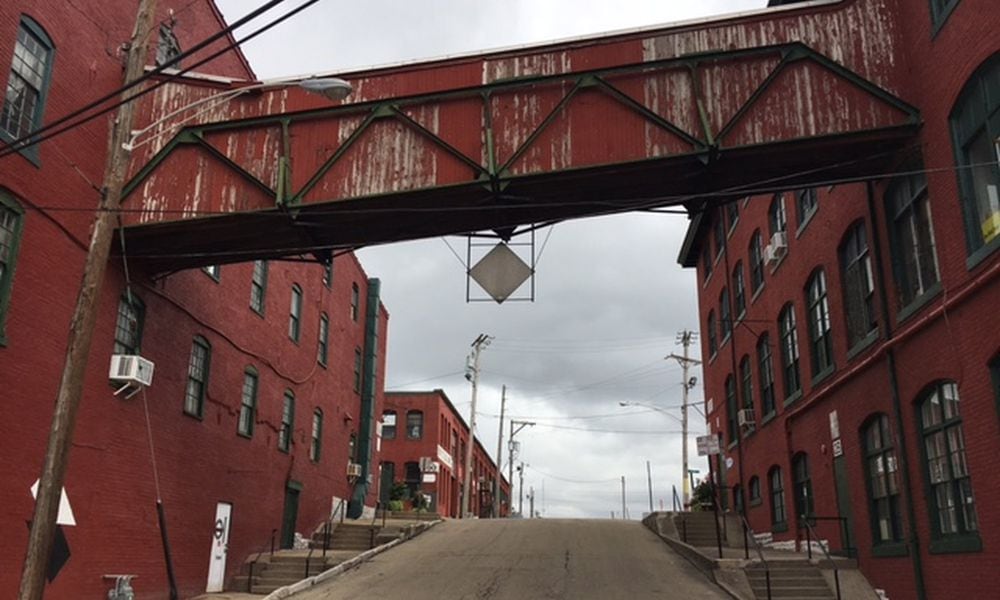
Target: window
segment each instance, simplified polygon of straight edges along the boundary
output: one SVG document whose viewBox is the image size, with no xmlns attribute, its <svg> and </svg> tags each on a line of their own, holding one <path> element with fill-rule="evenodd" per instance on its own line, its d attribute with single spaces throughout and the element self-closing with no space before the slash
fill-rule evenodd
<svg viewBox="0 0 1000 600">
<path fill-rule="evenodd" d="M 323 267 L 324 269 L 322 281 L 325 287 L 330 288 L 332 284 L 333 270 L 333 260 L 332 255 L 329 260 L 323 263 Z"/>
<path fill-rule="evenodd" d="M 714 214 L 715 217 L 713 225 L 714 235 L 714 254 L 716 259 L 720 257 L 725 247 L 725 242 L 726 238 L 725 231 L 725 221 L 723 211 L 717 210 Z"/>
<path fill-rule="evenodd" d="M 761 234 L 759 230 L 754 232 L 751 240 L 749 249 L 750 263 L 751 293 L 755 294 L 762 288 L 764 281 L 764 269 L 763 254 Z"/>
<path fill-rule="evenodd" d="M 816 211 L 818 204 L 817 193 L 815 188 L 807 189 L 795 191 L 797 215 L 797 223 L 799 227 L 803 226 L 811 217 Z"/>
<path fill-rule="evenodd" d="M 134 355 L 139 354 L 140 349 L 144 317 L 144 305 L 138 297 L 127 291 L 120 299 L 116 324 L 115 339 L 113 350 L 114 354 Z"/>
<path fill-rule="evenodd" d="M 742 262 L 737 262 L 732 275 L 733 283 L 733 289 L 735 308 L 735 315 L 737 320 L 741 319 L 745 314 L 746 310 L 745 289 Z"/>
<path fill-rule="evenodd" d="M 774 380 L 771 347 L 769 341 L 769 337 L 766 332 L 758 338 L 757 347 L 757 351 L 759 370 L 762 413 L 764 417 L 773 414 L 775 410 L 774 396 Z"/>
<path fill-rule="evenodd" d="M 155 58 L 157 66 L 163 66 L 169 63 L 180 55 L 181 51 L 179 43 L 173 29 L 173 19 L 169 22 L 161 22 L 159 29 L 159 35 Z M 180 68 L 180 62 L 171 63 L 171 68 Z"/>
<path fill-rule="evenodd" d="M 832 343 L 830 318 L 826 284 L 824 271 L 821 269 L 814 272 L 807 285 L 808 321 L 811 346 L 812 372 L 813 377 L 820 376 L 833 367 Z"/>
<path fill-rule="evenodd" d="M 782 475 L 780 467 L 775 466 L 768 472 L 769 489 L 769 493 L 771 501 L 771 513 L 772 529 L 780 529 L 787 528 L 787 519 L 783 486 Z"/>
<path fill-rule="evenodd" d="M 713 262 L 711 254 L 711 249 L 707 240 L 702 250 L 702 259 L 704 278 L 707 282 L 711 275 L 713 270 Z"/>
<path fill-rule="evenodd" d="M 292 435 L 294 428 L 294 411 L 295 399 L 292 390 L 286 390 L 284 394 L 281 422 L 278 438 L 278 449 L 286 453 L 290 451 L 292 440 Z"/>
<path fill-rule="evenodd" d="M 769 231 L 772 237 L 776 233 L 787 231 L 787 222 L 784 198 L 783 194 L 779 193 L 774 195 L 769 208 Z"/>
<path fill-rule="evenodd" d="M 359 313 L 359 301 L 360 303 L 359 288 L 355 282 L 352 286 L 350 304 L 350 315 L 352 320 L 356 322 L 358 321 Z"/>
<path fill-rule="evenodd" d="M 209 266 L 202 267 L 202 271 L 214 280 L 218 282 L 220 280 L 221 272 L 221 265 L 211 265 Z"/>
<path fill-rule="evenodd" d="M 928 501 L 932 515 L 932 532 L 936 538 L 972 533 L 979 530 L 970 476 L 966 460 L 963 426 L 959 408 L 959 397 L 957 385 L 953 382 L 943 382 L 935 385 L 924 394 L 919 406 L 920 424 L 929 490 Z"/>
<path fill-rule="evenodd" d="M 717 353 L 717 348 L 716 325 L 715 316 L 713 311 L 709 311 L 706 328 L 707 329 L 708 345 L 709 355 L 713 356 Z"/>
<path fill-rule="evenodd" d="M 732 329 L 732 319 L 730 311 L 729 298 L 729 293 L 727 288 L 723 288 L 720 294 L 719 302 L 720 310 L 719 320 L 720 336 L 720 343 L 723 345 L 730 336 Z"/>
<path fill-rule="evenodd" d="M 421 439 L 423 434 L 423 411 L 409 411 L 407 414 L 407 428 L 406 430 L 408 439 Z"/>
<path fill-rule="evenodd" d="M 293 285 L 291 291 L 289 321 L 289 338 L 296 342 L 300 340 L 302 300 L 302 289 L 297 285 Z"/>
<path fill-rule="evenodd" d="M 886 208 L 887 218 L 891 219 L 890 230 L 891 252 L 900 308 L 907 306 L 931 289 L 939 280 L 939 274 L 930 204 L 928 200 L 926 178 L 921 174 L 894 179 L 886 194 Z"/>
<path fill-rule="evenodd" d="M 408 462 L 404 464 L 405 472 L 405 483 L 410 492 L 410 497 L 414 497 L 420 486 L 422 479 L 419 462 Z"/>
<path fill-rule="evenodd" d="M 791 304 L 786 304 L 780 313 L 779 324 L 781 339 L 781 353 L 784 385 L 786 399 L 800 391 L 801 385 L 799 366 L 799 354 L 794 309 Z"/>
<path fill-rule="evenodd" d="M 184 413 L 200 418 L 203 416 L 204 400 L 206 394 L 211 352 L 211 346 L 205 338 L 198 336 L 194 338 L 190 357 L 184 405 Z"/>
<path fill-rule="evenodd" d="M 383 412 L 383 417 L 382 438 L 388 440 L 395 439 L 396 435 L 397 415 L 396 411 L 388 410 Z"/>
<path fill-rule="evenodd" d="M 4 325 L 11 292 L 13 278 L 22 227 L 23 212 L 20 206 L 0 190 L 0 344 L 4 343 Z"/>
<path fill-rule="evenodd" d="M 860 221 L 850 227 L 840 246 L 839 251 L 842 274 L 849 347 L 853 348 L 868 337 L 877 327 L 874 304 L 874 281 L 864 222 Z"/>
<path fill-rule="evenodd" d="M 353 375 L 354 382 L 353 383 L 354 391 L 359 394 L 361 390 L 362 368 L 362 354 L 360 349 L 355 349 L 355 355 Z"/>
<path fill-rule="evenodd" d="M 739 219 L 739 212 L 738 201 L 733 201 L 725 205 L 725 210 L 730 232 L 735 228 Z"/>
<path fill-rule="evenodd" d="M 329 320 L 327 314 L 321 314 L 319 323 L 317 360 L 321 365 L 326 366 L 328 358 L 328 347 L 329 325 Z"/>
<path fill-rule="evenodd" d="M 730 374 L 725 381 L 726 408 L 728 443 L 733 445 L 739 438 L 737 414 L 738 410 L 738 403 L 736 395 L 736 385 L 734 377 Z"/>
<path fill-rule="evenodd" d="M 749 356 L 744 355 L 740 363 L 740 376 L 742 388 L 743 404 L 743 409 L 749 412 L 750 415 L 754 415 L 754 409 L 752 383 L 752 374 Z M 748 432 L 753 431 L 755 425 L 751 424 L 746 428 Z"/>
<path fill-rule="evenodd" d="M 902 541 L 902 528 L 899 504 L 898 469 L 888 416 L 881 414 L 870 419 L 864 428 L 862 436 L 864 456 L 864 463 L 868 484 L 869 508 L 874 545 Z"/>
<path fill-rule="evenodd" d="M 753 475 L 749 481 L 749 501 L 750 505 L 755 505 L 761 503 L 761 490 L 759 477 Z"/>
<path fill-rule="evenodd" d="M 395 481 L 395 462 L 381 462 L 381 468 L 380 497 L 380 501 L 387 507 L 390 497 Z"/>
<path fill-rule="evenodd" d="M 960 0 L 930 0 L 932 21 L 936 30 L 941 27 L 948 16 Z"/>
<path fill-rule="evenodd" d="M 997 163 L 1000 158 L 1000 77 L 1000 52 L 993 55 L 970 79 L 950 115 L 951 128 L 959 181 L 961 204 L 965 219 L 968 250 L 971 255 L 985 248 L 987 252 L 1000 245 L 1000 167 Z"/>
<path fill-rule="evenodd" d="M 310 450 L 309 454 L 311 462 L 319 462 L 321 454 L 323 419 L 323 410 L 316 408 L 313 414 L 311 438 Z"/>
<path fill-rule="evenodd" d="M 253 262 L 253 270 L 251 284 L 250 306 L 255 312 L 264 315 L 268 269 L 268 261 L 258 260 Z"/>
<path fill-rule="evenodd" d="M 11 67 L 3 105 L 0 111 L 0 133 L 10 141 L 24 137 L 40 127 L 44 110 L 45 98 L 52 66 L 53 44 L 42 28 L 30 18 L 22 17 L 15 44 Z M 31 152 L 34 157 L 37 151 L 32 148 Z"/>
<path fill-rule="evenodd" d="M 238 421 L 238 434 L 247 437 L 252 437 L 256 418 L 257 405 L 258 377 L 256 370 L 251 367 L 245 371 L 241 397 L 241 406 Z"/>
<path fill-rule="evenodd" d="M 813 496 L 812 492 L 808 461 L 808 454 L 800 452 L 794 456 L 792 462 L 794 489 L 794 499 L 796 514 L 800 516 L 809 517 L 813 516 L 814 512 Z"/>
</svg>

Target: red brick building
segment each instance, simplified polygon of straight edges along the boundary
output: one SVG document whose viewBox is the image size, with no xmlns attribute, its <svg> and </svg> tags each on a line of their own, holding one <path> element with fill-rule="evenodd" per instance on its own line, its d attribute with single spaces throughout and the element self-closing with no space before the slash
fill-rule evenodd
<svg viewBox="0 0 1000 600">
<path fill-rule="evenodd" d="M 727 203 L 710 203 L 693 218 L 679 262 L 697 269 L 708 426 L 723 439 L 723 454 L 713 465 L 727 488 L 723 501 L 743 509 L 753 529 L 779 542 L 805 538 L 803 514 L 844 520 L 817 520 L 818 533 L 839 550 L 852 545 L 869 580 L 893 599 L 980 597 L 992 593 L 994 566 L 1000 558 L 1000 480 L 995 469 L 1000 450 L 1000 256 L 1000 9 L 989 0 L 903 0 L 885 3 L 896 52 L 879 60 L 892 67 L 883 85 L 919 109 L 923 124 L 917 146 L 894 158 L 886 177 L 866 183 L 833 182 L 818 188 L 761 194 Z M 812 3 L 785 15 L 802 16 L 831 8 Z"/>
<path fill-rule="evenodd" d="M 373 439 L 375 418 L 381 411 L 388 315 L 379 300 L 379 281 L 368 278 L 351 253 L 325 264 L 276 261 L 228 265 L 163 275 L 130 268 L 130 287 L 121 260 L 109 263 L 65 483 L 76 525 L 60 527 L 70 555 L 47 588 L 46 599 L 104 598 L 112 584 L 104 574 L 136 574 L 136 596 L 153 599 L 170 597 L 155 501 L 162 498 L 179 596 L 192 597 L 211 587 L 210 562 L 219 583 L 231 577 L 246 557 L 269 545 L 274 530 L 279 544 L 288 545 L 297 531 L 307 535 L 341 499 L 351 499 L 351 514 L 375 507 L 375 486 L 366 474 L 377 461 Z M 0 530 L 5 538 L 0 553 L 0 598 L 17 594 L 33 506 L 30 488 L 40 474 L 73 311 L 106 158 L 108 119 L 104 117 L 76 127 L 47 142 L 0 158 L 0 380 L 4 385 L 5 433 L 0 438 Z M 10 66 L 0 120 L 0 138 L 7 143 L 122 85 L 120 45 L 131 36 L 137 3 L 120 0 L 86 0 L 71 7 L 27 0 L 13 0 L 0 4 L 0 61 Z M 226 26 L 212 2 L 160 1 L 156 18 L 161 52 L 188 48 Z M 126 400 L 107 379 L 112 354 L 139 354 L 155 363 L 155 378 L 146 392 Z M 244 57 L 234 49 L 200 68 L 201 72 L 242 80 L 255 79 Z M 227 561 L 212 560 L 219 517 L 228 547 Z M 362 464 L 362 477 L 353 487 L 346 474 L 349 461 Z M 154 443 L 157 483 L 148 439 Z M 216 50 L 233 39 L 225 37 L 213 46 Z"/>
<path fill-rule="evenodd" d="M 419 392 L 387 392 L 382 416 L 381 479 L 381 495 L 383 502 L 388 500 L 388 493 L 394 483 L 403 482 L 410 488 L 411 494 L 419 491 L 430 496 L 432 509 L 443 516 L 458 517 L 461 511 L 465 455 L 469 437 L 469 427 L 442 389 Z M 480 517 L 491 517 L 492 512 L 497 466 L 477 438 L 473 453 L 470 512 Z M 501 473 L 501 495 L 500 516 L 509 516 L 510 484 Z M 421 472 L 421 459 L 435 463 L 436 474 Z"/>
</svg>

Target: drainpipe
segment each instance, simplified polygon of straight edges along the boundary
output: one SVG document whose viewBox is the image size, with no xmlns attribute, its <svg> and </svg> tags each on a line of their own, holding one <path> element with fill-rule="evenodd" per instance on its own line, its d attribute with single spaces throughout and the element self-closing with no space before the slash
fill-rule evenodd
<svg viewBox="0 0 1000 600">
<path fill-rule="evenodd" d="M 898 381 L 894 347 L 891 343 L 894 334 L 891 323 L 885 284 L 886 274 L 881 247 L 875 207 L 875 189 L 873 181 L 868 181 L 866 185 L 868 210 L 872 234 L 872 245 L 878 275 L 877 279 L 879 291 L 880 309 L 886 344 L 886 362 L 890 385 L 896 436 L 898 440 L 898 457 L 903 486 L 905 493 L 904 501 L 906 506 L 909 534 L 908 547 L 912 560 L 914 572 L 914 582 L 918 600 L 926 600 L 927 596 L 925 586 L 913 498 L 913 493 L 909 467 L 909 461 Z"/>
<path fill-rule="evenodd" d="M 367 285 L 361 397 L 360 411 L 358 427 L 357 454 L 358 460 L 362 467 L 362 472 L 353 489 L 351 500 L 348 505 L 348 517 L 354 519 L 359 518 L 363 512 L 368 491 L 372 486 L 371 481 L 373 477 L 373 456 L 375 420 L 376 388 L 378 360 L 380 305 L 380 279 L 370 278 Z"/>
</svg>

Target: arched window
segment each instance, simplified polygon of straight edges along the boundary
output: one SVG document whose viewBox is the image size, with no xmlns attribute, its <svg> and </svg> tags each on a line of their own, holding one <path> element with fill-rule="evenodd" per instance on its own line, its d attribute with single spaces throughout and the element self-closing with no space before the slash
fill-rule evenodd
<svg viewBox="0 0 1000 600">
<path fill-rule="evenodd" d="M 0 189 L 0 345 L 5 342 L 4 328 L 11 292 L 20 238 L 23 225 L 23 210 L 17 201 Z"/>
<path fill-rule="evenodd" d="M 755 294 L 762 286 L 764 282 L 764 269 L 762 240 L 760 231 L 756 230 L 752 235 L 749 247 L 750 267 L 751 294 Z"/>
<path fill-rule="evenodd" d="M 360 306 L 360 291 L 357 283 L 352 283 L 350 302 L 350 314 L 352 321 L 357 322 L 359 318 Z"/>
<path fill-rule="evenodd" d="M 407 412 L 407 439 L 421 439 L 423 434 L 423 418 L 424 416 L 422 411 L 415 410 Z"/>
<path fill-rule="evenodd" d="M 323 422 L 323 411 L 319 408 L 315 408 L 313 415 L 310 450 L 310 460 L 313 462 L 319 462 L 321 454 Z"/>
<path fill-rule="evenodd" d="M 251 283 L 250 306 L 253 311 L 259 314 L 263 315 L 265 310 L 266 290 L 267 286 L 268 262 L 264 260 L 258 260 L 253 263 Z"/>
<path fill-rule="evenodd" d="M 735 316 L 737 320 L 742 318 L 745 314 L 746 310 L 746 306 L 745 287 L 743 271 L 743 264 L 739 260 L 734 269 L 732 275 L 733 297 L 735 305 Z"/>
<path fill-rule="evenodd" d="M 732 317 L 730 309 L 728 288 L 724 287 L 720 293 L 719 302 L 720 311 L 719 316 L 720 338 L 720 343 L 723 345 L 730 336 L 732 329 Z"/>
<path fill-rule="evenodd" d="M 932 517 L 931 522 L 933 537 L 938 538 L 975 534 L 978 530 L 978 522 L 970 475 L 966 459 L 964 433 L 960 409 L 958 387 L 953 381 L 936 383 L 920 397 L 918 408 L 927 481 L 930 492 L 928 501 Z"/>
<path fill-rule="evenodd" d="M 706 325 L 708 344 L 709 356 L 714 356 L 717 351 L 716 322 L 714 311 L 709 311 Z"/>
<path fill-rule="evenodd" d="M 825 273 L 822 269 L 816 269 L 807 283 L 806 294 L 811 354 L 812 373 L 813 377 L 821 376 L 833 367 L 831 325 Z"/>
<path fill-rule="evenodd" d="M 895 178 L 887 190 L 885 197 L 886 213 L 889 224 L 890 242 L 899 308 L 904 308 L 935 289 L 940 279 L 932 217 L 925 175 L 920 173 Z M 922 170 L 922 165 L 909 166 L 907 170 Z"/>
<path fill-rule="evenodd" d="M 814 504 L 811 483 L 808 459 L 808 454 L 801 452 L 794 456 L 792 462 L 794 489 L 794 501 L 797 516 L 811 517 L 814 513 Z"/>
<path fill-rule="evenodd" d="M 779 316 L 779 329 L 781 337 L 781 355 L 785 395 L 786 400 L 801 391 L 801 384 L 799 366 L 799 353 L 795 318 L 793 305 L 790 303 L 785 305 Z"/>
<path fill-rule="evenodd" d="M 15 43 L 12 62 L 3 105 L 0 111 L 0 137 L 9 142 L 26 136 L 41 126 L 54 55 L 54 46 L 50 38 L 41 26 L 30 17 L 22 16 Z M 37 162 L 37 146 L 31 146 L 20 151 L 27 157 Z"/>
<path fill-rule="evenodd" d="M 383 413 L 382 424 L 383 422 L 382 431 L 382 438 L 386 440 L 391 440 L 396 438 L 397 420 L 397 412 L 393 410 L 385 410 Z"/>
<path fill-rule="evenodd" d="M 838 251 L 843 283 L 845 314 L 848 336 L 848 346 L 852 348 L 869 337 L 877 328 L 874 304 L 874 280 L 864 221 L 858 221 L 851 226 L 845 234 Z"/>
<path fill-rule="evenodd" d="M 898 542 L 902 540 L 902 526 L 899 499 L 898 468 L 888 416 L 879 414 L 869 418 L 862 430 L 862 437 L 864 456 L 864 465 L 867 475 L 870 518 L 874 545 Z"/>
<path fill-rule="evenodd" d="M 292 433 L 294 429 L 294 423 L 295 401 L 294 393 L 290 390 L 286 390 L 283 399 L 281 423 L 278 438 L 278 448 L 283 452 L 289 452 L 292 444 Z"/>
<path fill-rule="evenodd" d="M 786 512 L 782 473 L 780 467 L 774 466 L 768 471 L 768 476 L 772 530 L 787 530 L 787 516 Z"/>
<path fill-rule="evenodd" d="M 757 352 L 761 397 L 762 417 L 766 417 L 774 413 L 775 407 L 774 379 L 772 353 L 768 334 L 764 333 L 759 338 L 757 344 Z"/>
<path fill-rule="evenodd" d="M 776 233 L 787 232 L 787 221 L 785 207 L 785 201 L 782 193 L 775 194 L 769 207 L 768 215 L 769 217 L 769 230 L 772 237 Z"/>
<path fill-rule="evenodd" d="M 754 506 L 760 504 L 762 500 L 761 497 L 761 490 L 759 476 L 752 476 L 749 481 L 749 502 L 750 506 Z"/>
<path fill-rule="evenodd" d="M 118 309 L 113 350 L 113 354 L 137 355 L 140 351 L 145 312 L 145 306 L 141 299 L 133 293 L 127 292 L 121 296 Z"/>
<path fill-rule="evenodd" d="M 1000 51 L 989 59 L 971 76 L 949 116 L 960 187 L 960 198 L 966 226 L 967 247 L 971 256 L 983 256 L 1000 245 L 1000 167 L 997 163 L 1000 134 L 1000 95 L 997 91 L 997 82 L 1000 78 Z"/>
<path fill-rule="evenodd" d="M 203 336 L 196 336 L 193 341 L 189 362 L 187 382 L 185 392 L 184 413 L 200 418 L 203 416 L 204 401 L 206 393 L 209 372 L 211 352 L 211 345 Z"/>
<path fill-rule="evenodd" d="M 324 312 L 320 317 L 318 333 L 317 361 L 321 366 L 327 366 L 328 356 L 329 319 Z"/>
<path fill-rule="evenodd" d="M 253 436 L 257 410 L 258 376 L 256 369 L 252 367 L 246 367 L 241 394 L 241 404 L 238 422 L 238 434 L 248 438 Z"/>
<path fill-rule="evenodd" d="M 745 431 L 750 432 L 754 431 L 756 419 L 753 399 L 752 376 L 752 372 L 750 359 L 748 355 L 744 355 L 740 362 L 739 368 L 741 385 L 742 401 L 743 409 L 749 417 Z"/>
<path fill-rule="evenodd" d="M 300 338 L 301 326 L 301 321 L 302 301 L 303 297 L 302 290 L 297 284 L 293 284 L 291 291 L 290 302 L 289 325 L 288 335 L 291 340 L 298 342 Z"/>
<path fill-rule="evenodd" d="M 713 231 L 714 229 L 714 241 L 715 257 L 718 258 L 722 253 L 725 247 L 726 238 L 725 231 L 725 223 L 724 212 L 721 210 L 716 210 L 714 214 Z"/>
</svg>

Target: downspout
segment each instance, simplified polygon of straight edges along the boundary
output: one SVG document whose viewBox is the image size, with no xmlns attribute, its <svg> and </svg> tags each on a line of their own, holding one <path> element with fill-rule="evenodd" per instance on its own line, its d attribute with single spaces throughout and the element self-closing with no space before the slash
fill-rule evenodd
<svg viewBox="0 0 1000 600">
<path fill-rule="evenodd" d="M 735 345 L 736 327 L 736 314 L 734 308 L 735 290 L 729 287 L 732 283 L 730 267 L 728 258 L 729 240 L 726 232 L 727 237 L 723 250 L 724 278 L 725 288 L 730 290 L 727 296 L 728 307 L 730 318 L 730 359 L 732 376 L 737 402 L 737 415 L 746 405 L 747 399 L 743 398 L 740 403 L 741 378 L 737 371 L 737 361 Z M 737 429 L 736 434 L 739 489 L 739 499 L 734 493 L 733 498 L 734 508 L 738 501 L 739 505 L 738 515 L 745 518 L 746 505 L 745 498 L 743 449 L 742 448 L 745 437 L 736 419 Z M 717 217 L 722 217 L 725 209 L 720 205 L 717 209 Z"/>
<path fill-rule="evenodd" d="M 365 499 L 372 483 L 374 469 L 372 464 L 374 440 L 375 411 L 379 337 L 380 297 L 380 279 L 370 278 L 367 283 L 365 329 L 363 354 L 362 383 L 358 432 L 357 458 L 362 470 L 361 475 L 354 487 L 351 499 L 348 506 L 348 517 L 356 519 L 362 516 L 365 504 Z"/>
<path fill-rule="evenodd" d="M 910 476 L 909 463 L 899 388 L 894 346 L 890 343 L 894 335 L 891 322 L 885 283 L 886 275 L 880 241 L 877 217 L 875 207 L 875 190 L 873 181 L 868 181 L 866 185 L 868 210 L 871 223 L 872 243 L 878 276 L 878 284 L 881 314 L 887 346 L 886 351 L 886 362 L 889 379 L 893 409 L 893 416 L 896 422 L 895 432 L 898 439 L 900 470 L 903 481 L 909 533 L 908 549 L 912 559 L 914 574 L 914 582 L 918 600 L 927 600 L 913 498 L 912 484 Z"/>
</svg>

